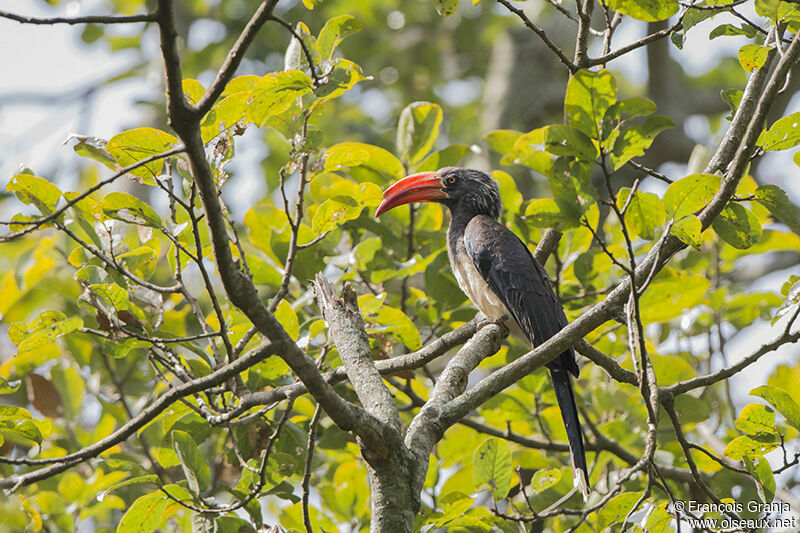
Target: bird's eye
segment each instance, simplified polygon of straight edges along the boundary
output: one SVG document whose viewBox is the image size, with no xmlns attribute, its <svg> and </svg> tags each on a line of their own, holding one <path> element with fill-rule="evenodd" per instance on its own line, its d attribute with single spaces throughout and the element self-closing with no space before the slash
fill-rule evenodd
<svg viewBox="0 0 800 533">
<path fill-rule="evenodd" d="M 457 180 L 456 179 L 454 176 L 448 176 L 445 181 L 449 185 L 453 185 L 455 184 Z"/>
</svg>

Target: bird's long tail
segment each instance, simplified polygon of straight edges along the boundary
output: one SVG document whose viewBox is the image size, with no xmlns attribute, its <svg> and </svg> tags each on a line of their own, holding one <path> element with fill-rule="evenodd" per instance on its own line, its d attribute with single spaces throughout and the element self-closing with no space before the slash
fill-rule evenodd
<svg viewBox="0 0 800 533">
<path fill-rule="evenodd" d="M 584 500 L 588 499 L 589 494 L 588 473 L 581 427 L 570 377 L 563 365 L 551 365 L 550 370 L 554 389 L 565 427 L 569 445 L 575 487 L 582 493 Z"/>
</svg>

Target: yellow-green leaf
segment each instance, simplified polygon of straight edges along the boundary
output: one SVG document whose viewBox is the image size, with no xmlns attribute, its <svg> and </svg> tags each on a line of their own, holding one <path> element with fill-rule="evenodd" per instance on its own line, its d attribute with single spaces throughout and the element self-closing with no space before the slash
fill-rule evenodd
<svg viewBox="0 0 800 533">
<path fill-rule="evenodd" d="M 11 179 L 6 188 L 9 192 L 13 192 L 20 201 L 28 205 L 35 205 L 44 216 L 54 211 L 62 193 L 57 186 L 51 183 L 46 179 L 28 174 L 18 174 Z"/>
<path fill-rule="evenodd" d="M 800 407 L 796 401 L 784 390 L 770 385 L 766 385 L 757 388 L 750 391 L 750 395 L 758 396 L 768 401 L 776 410 L 782 414 L 791 425 L 800 430 Z"/>
<path fill-rule="evenodd" d="M 317 49 L 320 56 L 324 59 L 331 59 L 335 50 L 344 38 L 359 31 L 363 28 L 360 22 L 354 17 L 350 15 L 340 15 L 327 21 L 320 33 L 317 42 Z"/>
<path fill-rule="evenodd" d="M 98 206 L 107 217 L 134 224 L 157 228 L 161 227 L 162 221 L 156 212 L 147 204 L 143 201 L 129 194 L 120 192 L 111 192 L 105 196 Z"/>
<path fill-rule="evenodd" d="M 442 110 L 439 105 L 428 102 L 414 102 L 402 110 L 400 117 L 397 132 L 397 150 L 400 158 L 409 165 L 415 164 L 422 160 L 427 153 L 431 150 L 438 135 L 443 116 Z"/>
<path fill-rule="evenodd" d="M 311 91 L 313 87 L 313 80 L 306 74 L 298 69 L 297 70 L 283 71 L 272 72 L 262 77 L 252 90 L 247 101 L 247 115 L 250 120 L 259 127 L 263 126 L 269 117 L 279 114 L 285 111 L 299 98 Z"/>
<path fill-rule="evenodd" d="M 594 72 L 582 68 L 570 78 L 567 87 L 565 101 L 565 116 L 569 124 L 594 139 L 599 139 L 599 128 L 607 109 L 616 102 L 617 96 L 616 82 L 612 74 L 604 69 Z"/>
<path fill-rule="evenodd" d="M 664 223 L 666 215 L 663 203 L 657 195 L 636 190 L 633 196 L 628 202 L 631 189 L 626 187 L 619 190 L 617 197 L 617 205 L 621 210 L 628 203 L 624 218 L 628 228 L 634 235 L 647 239 L 653 239 L 655 236 L 655 229 Z"/>
<path fill-rule="evenodd" d="M 177 138 L 170 134 L 153 128 L 144 127 L 125 131 L 116 135 L 110 139 L 106 145 L 106 149 L 115 159 L 121 167 L 125 167 L 166 151 L 178 142 Z M 151 185 L 155 184 L 153 177 L 160 175 L 164 164 L 163 160 L 155 160 L 131 171 L 132 174 L 142 179 L 144 183 Z"/>
<path fill-rule="evenodd" d="M 507 443 L 501 439 L 489 438 L 482 443 L 475 451 L 473 457 L 473 477 L 476 489 L 480 489 L 483 485 L 488 485 L 491 489 L 494 501 L 499 501 L 506 497 L 511 486 L 512 477 L 511 456 Z"/>
<path fill-rule="evenodd" d="M 762 233 L 762 228 L 755 215 L 749 210 L 739 203 L 729 203 L 720 214 L 713 222 L 713 227 L 717 234 L 730 245 L 738 249 L 746 249 L 758 243 Z"/>
<path fill-rule="evenodd" d="M 719 189 L 721 177 L 715 175 L 707 174 L 694 174 L 670 184 L 664 195 L 664 205 L 668 214 L 677 220 L 686 215 L 694 213 L 704 207 L 714 196 Z"/>
</svg>

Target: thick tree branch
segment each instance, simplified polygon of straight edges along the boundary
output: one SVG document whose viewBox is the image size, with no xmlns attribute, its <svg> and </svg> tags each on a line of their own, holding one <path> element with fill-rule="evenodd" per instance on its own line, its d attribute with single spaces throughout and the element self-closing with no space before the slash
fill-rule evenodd
<svg viewBox="0 0 800 533">
<path fill-rule="evenodd" d="M 360 312 L 355 291 L 349 284 L 345 286 L 341 298 L 337 297 L 335 290 L 328 279 L 319 273 L 316 277 L 315 290 L 319 306 L 329 329 L 329 333 L 338 351 L 348 377 L 361 403 L 367 411 L 400 435 L 403 428 L 396 405 L 390 391 L 384 382 L 372 359 L 369 339 L 364 328 L 363 319 Z"/>
<path fill-rule="evenodd" d="M 167 82 L 167 110 L 170 124 L 184 143 L 191 170 L 203 207 L 211 239 L 212 248 L 222 284 L 232 304 L 243 312 L 263 336 L 270 340 L 277 354 L 287 363 L 334 422 L 345 431 L 355 430 L 361 438 L 377 446 L 384 438 L 379 421 L 339 396 L 324 378 L 314 363 L 296 344 L 261 299 L 252 281 L 233 258 L 224 214 L 218 197 L 219 191 L 205 154 L 205 147 L 200 135 L 200 121 L 202 117 L 191 109 L 184 100 L 181 82 L 181 68 L 176 46 L 176 35 L 172 10 L 172 0 L 160 0 L 158 21 Z"/>
<path fill-rule="evenodd" d="M 442 410 L 465 390 L 469 375 L 480 363 L 484 358 L 495 353 L 500 347 L 502 339 L 509 333 L 499 326 L 491 324 L 480 329 L 457 353 L 448 363 L 437 381 L 429 399 L 414 418 L 409 426 L 406 436 L 406 446 L 417 456 L 418 466 L 414 480 L 418 490 L 422 488 L 430 455 L 434 446 L 442 437 L 446 429 L 455 421 L 442 423 Z"/>
<path fill-rule="evenodd" d="M 478 319 L 474 319 L 455 330 L 448 332 L 417 351 L 386 360 L 376 361 L 375 365 L 379 373 L 384 376 L 401 371 L 417 369 L 445 354 L 448 350 L 465 342 L 474 335 L 477 330 Z M 220 416 L 214 423 L 222 423 L 238 417 L 251 408 L 263 405 L 270 405 L 276 402 L 308 393 L 307 387 L 301 382 L 292 384 L 265 391 L 255 392 L 242 397 L 239 405 L 224 415 Z M 324 378 L 332 385 L 348 379 L 344 367 L 340 367 L 324 374 Z"/>
</svg>

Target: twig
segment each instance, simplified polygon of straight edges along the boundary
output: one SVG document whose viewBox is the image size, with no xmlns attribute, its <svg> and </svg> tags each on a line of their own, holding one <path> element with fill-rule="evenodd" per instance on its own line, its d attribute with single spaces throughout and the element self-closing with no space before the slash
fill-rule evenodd
<svg viewBox="0 0 800 533">
<path fill-rule="evenodd" d="M 8 242 L 33 231 L 41 225 L 56 219 L 68 209 L 100 189 L 112 183 L 120 177 L 151 162 L 169 157 L 185 151 L 184 147 L 181 146 L 149 157 L 121 169 L 116 173 L 90 187 L 72 199 L 66 202 L 62 207 L 47 215 L 32 221 L 24 221 L 0 222 L 3 225 L 29 225 L 25 229 L 14 232 L 7 235 L 0 236 L 0 242 Z"/>
<path fill-rule="evenodd" d="M 302 501 L 303 521 L 307 533 L 313 533 L 309 510 L 309 497 L 310 493 L 309 489 L 315 445 L 316 433 L 317 426 L 321 413 L 321 409 L 318 403 L 309 424 L 306 456 L 304 466 L 304 471 L 302 481 Z"/>
<path fill-rule="evenodd" d="M 571 61 L 567 57 L 561 50 L 546 34 L 544 30 L 531 21 L 523 11 L 515 7 L 507 0 L 496 0 L 501 4 L 521 19 L 525 25 L 537 35 L 542 41 L 558 58 L 567 68 L 572 74 L 578 71 L 579 67 Z"/>
<path fill-rule="evenodd" d="M 154 22 L 157 16 L 155 12 L 142 14 L 130 15 L 90 15 L 75 17 L 61 17 L 39 18 L 20 15 L 0 10 L 0 18 L 6 18 L 23 24 L 44 25 L 67 24 L 71 25 L 80 24 L 120 24 L 146 22 Z"/>
<path fill-rule="evenodd" d="M 264 0 L 249 21 L 237 39 L 208 89 L 194 107 L 195 112 L 202 118 L 212 107 L 224 90 L 228 82 L 232 79 L 246 52 L 264 23 L 271 18 L 273 10 L 278 0 Z"/>
</svg>

